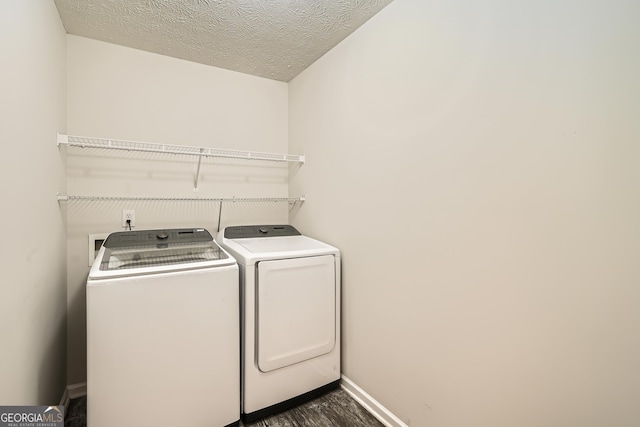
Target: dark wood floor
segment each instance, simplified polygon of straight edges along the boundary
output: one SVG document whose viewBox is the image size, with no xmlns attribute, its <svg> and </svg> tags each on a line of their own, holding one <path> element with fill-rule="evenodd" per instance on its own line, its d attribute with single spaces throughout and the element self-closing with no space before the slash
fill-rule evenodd
<svg viewBox="0 0 640 427">
<path fill-rule="evenodd" d="M 248 424 L 240 424 L 248 427 L 385 427 L 381 423 L 353 399 L 343 389 L 337 389 L 309 402 L 300 405 L 285 412 Z"/>
<path fill-rule="evenodd" d="M 285 412 L 247 424 L 240 423 L 245 427 L 385 427 L 381 423 L 354 400 L 343 389 L 336 389 L 316 399 L 300 405 Z M 72 400 L 66 412 L 65 427 L 86 427 L 86 396 Z"/>
<path fill-rule="evenodd" d="M 64 423 L 65 427 L 86 427 L 87 422 L 86 419 L 86 396 L 85 396 L 74 399 L 72 399 L 69 404 L 65 409 L 65 421 Z"/>
</svg>

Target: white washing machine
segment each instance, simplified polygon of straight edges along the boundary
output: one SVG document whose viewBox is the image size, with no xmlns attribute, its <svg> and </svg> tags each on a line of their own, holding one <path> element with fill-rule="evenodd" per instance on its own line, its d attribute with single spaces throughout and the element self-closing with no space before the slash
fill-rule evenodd
<svg viewBox="0 0 640 427">
<path fill-rule="evenodd" d="M 87 287 L 87 414 L 89 427 L 135 426 L 167 426 L 219 427 L 239 424 L 240 413 L 239 366 L 239 310 L 238 267 L 234 259 L 217 245 L 206 229 L 171 229 L 112 233 L 105 241 L 90 271 Z"/>
<path fill-rule="evenodd" d="M 240 270 L 241 294 L 241 370 L 242 420 L 249 422 L 288 408 L 338 387 L 340 379 L 340 251 L 335 247 L 302 235 L 290 225 L 229 226 L 221 232 L 217 240 L 237 260 Z"/>
</svg>

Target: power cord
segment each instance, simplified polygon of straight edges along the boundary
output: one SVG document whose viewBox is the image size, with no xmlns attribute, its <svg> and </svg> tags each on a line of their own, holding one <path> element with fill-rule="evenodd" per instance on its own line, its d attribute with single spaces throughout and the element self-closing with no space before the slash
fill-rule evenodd
<svg viewBox="0 0 640 427">
<path fill-rule="evenodd" d="M 129 231 L 132 231 L 131 222 L 130 218 L 129 220 L 128 218 L 126 221 Z"/>
</svg>

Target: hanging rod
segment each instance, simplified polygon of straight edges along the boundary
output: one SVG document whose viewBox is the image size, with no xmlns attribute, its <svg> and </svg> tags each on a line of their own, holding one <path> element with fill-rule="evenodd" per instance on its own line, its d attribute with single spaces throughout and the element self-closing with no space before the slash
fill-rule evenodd
<svg viewBox="0 0 640 427">
<path fill-rule="evenodd" d="M 251 198 L 234 197 L 230 198 L 187 197 L 150 197 L 128 196 L 106 196 L 84 195 L 64 195 L 58 194 L 57 201 L 72 201 L 76 200 L 85 201 L 190 201 L 223 202 L 286 202 L 290 203 L 303 202 L 306 200 L 305 196 L 295 197 L 273 197 Z"/>
<path fill-rule="evenodd" d="M 210 157 L 281 162 L 290 162 L 305 163 L 305 155 L 299 155 L 237 150 L 175 145 L 101 138 L 67 135 L 58 133 L 57 140 L 57 146 L 64 145 L 73 147 L 106 149 L 128 151 L 158 153 L 195 156 L 198 157 Z"/>
</svg>

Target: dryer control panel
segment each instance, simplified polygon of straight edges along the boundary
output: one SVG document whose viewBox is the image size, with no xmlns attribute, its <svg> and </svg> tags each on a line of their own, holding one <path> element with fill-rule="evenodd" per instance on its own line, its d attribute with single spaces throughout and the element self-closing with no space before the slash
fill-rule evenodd
<svg viewBox="0 0 640 427">
<path fill-rule="evenodd" d="M 227 227 L 224 232 L 224 237 L 228 239 L 255 238 L 264 237 L 298 236 L 302 234 L 297 229 L 290 225 L 252 225 L 248 226 L 239 226 Z"/>
</svg>

